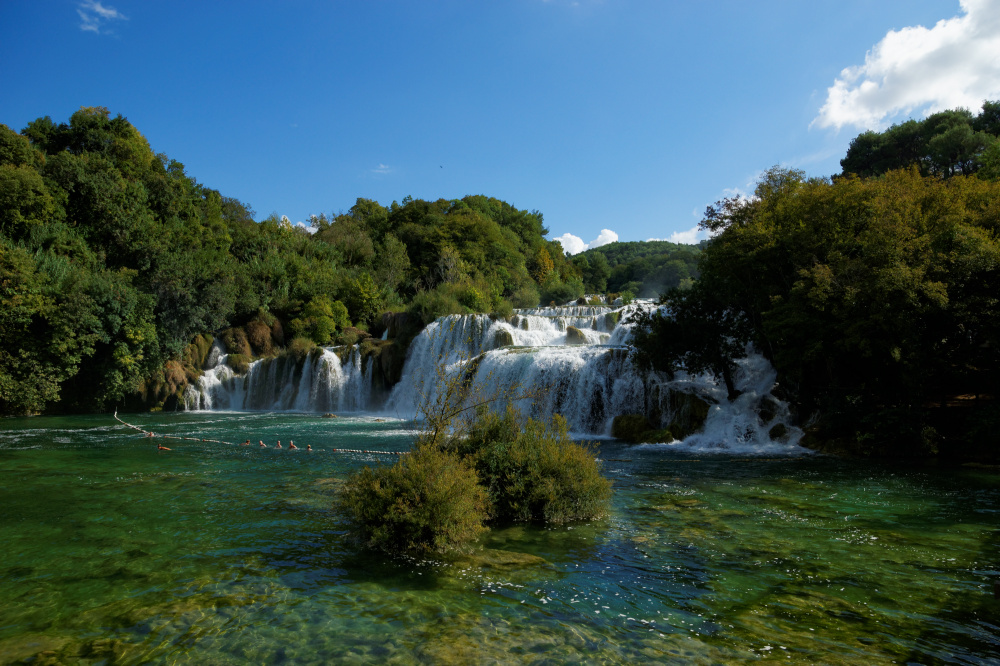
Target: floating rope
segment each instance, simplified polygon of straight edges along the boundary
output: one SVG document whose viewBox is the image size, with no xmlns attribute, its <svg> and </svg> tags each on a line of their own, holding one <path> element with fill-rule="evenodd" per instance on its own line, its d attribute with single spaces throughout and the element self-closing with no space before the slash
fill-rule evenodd
<svg viewBox="0 0 1000 666">
<path fill-rule="evenodd" d="M 202 438 L 175 436 L 159 434 L 148 431 L 124 421 L 117 416 L 117 410 L 115 410 L 114 415 L 115 420 L 127 427 L 142 433 L 148 438 L 158 438 L 209 443 L 224 444 L 234 446 L 240 445 L 229 441 Z M 385 455 L 402 455 L 410 453 L 409 451 L 392 451 L 364 450 L 337 448 L 331 449 L 316 449 L 310 450 L 315 452 L 330 451 L 340 453 L 355 453 Z M 295 447 L 299 450 L 310 451 L 309 449 L 303 449 L 300 447 Z"/>
</svg>

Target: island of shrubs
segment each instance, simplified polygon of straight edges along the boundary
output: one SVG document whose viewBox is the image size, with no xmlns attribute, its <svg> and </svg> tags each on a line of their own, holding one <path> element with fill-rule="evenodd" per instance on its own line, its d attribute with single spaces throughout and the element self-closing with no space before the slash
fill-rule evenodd
<svg viewBox="0 0 1000 666">
<path fill-rule="evenodd" d="M 592 446 L 571 441 L 565 419 L 557 415 L 548 423 L 523 417 L 510 406 L 503 413 L 480 407 L 467 428 L 443 434 L 430 428 L 419 436 L 412 452 L 391 466 L 366 467 L 349 477 L 339 496 L 340 509 L 351 525 L 353 537 L 364 547 L 391 553 L 419 553 L 442 552 L 462 547 L 488 531 L 486 526 L 516 522 L 559 523 L 594 519 L 607 514 L 611 493 L 611 482 L 603 476 Z"/>
</svg>

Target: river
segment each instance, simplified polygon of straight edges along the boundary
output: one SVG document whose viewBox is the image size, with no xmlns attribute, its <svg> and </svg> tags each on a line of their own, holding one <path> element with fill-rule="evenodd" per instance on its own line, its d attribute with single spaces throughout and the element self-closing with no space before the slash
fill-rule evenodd
<svg viewBox="0 0 1000 666">
<path fill-rule="evenodd" d="M 992 595 L 1000 564 L 1000 475 L 994 468 L 908 469 L 806 454 L 796 447 L 779 454 L 705 450 L 682 445 L 631 445 L 599 438 L 596 451 L 615 487 L 612 514 L 601 521 L 550 528 L 519 526 L 495 530 L 476 545 L 475 556 L 436 561 L 396 560 L 359 552 L 345 538 L 345 527 L 332 505 L 336 489 L 350 471 L 395 456 L 331 451 L 336 448 L 405 452 L 413 441 L 410 421 L 359 414 L 329 418 L 307 413 L 182 412 L 124 416 L 125 420 L 159 433 L 236 442 L 252 439 L 253 447 L 178 440 L 167 452 L 103 415 L 0 420 L 0 663 L 332 663 L 740 663 L 759 659 L 795 663 L 983 663 L 1000 661 L 1000 602 Z M 272 448 L 277 439 L 315 447 L 314 452 Z"/>
</svg>

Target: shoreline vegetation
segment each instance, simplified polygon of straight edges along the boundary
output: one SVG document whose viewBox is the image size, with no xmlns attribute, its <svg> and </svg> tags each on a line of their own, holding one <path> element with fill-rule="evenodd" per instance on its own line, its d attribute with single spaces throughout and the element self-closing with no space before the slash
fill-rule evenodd
<svg viewBox="0 0 1000 666">
<path fill-rule="evenodd" d="M 642 366 L 670 374 L 679 368 L 713 373 L 733 391 L 733 363 L 750 342 L 776 367 L 781 392 L 808 434 L 802 444 L 817 450 L 860 456 L 996 462 L 995 433 L 1000 426 L 1000 302 L 1000 102 L 986 102 L 979 116 L 956 109 L 856 137 L 842 163 L 845 173 L 826 179 L 779 167 L 765 173 L 751 198 L 725 199 L 708 208 L 702 226 L 714 236 L 696 247 L 662 242 L 611 244 L 570 257 L 547 234 L 542 215 L 482 195 L 433 202 L 406 198 L 386 206 L 362 198 L 347 212 L 312 217 L 308 230 L 274 214 L 259 221 L 250 206 L 199 183 L 177 161 L 153 150 L 134 126 L 102 107 L 82 107 L 64 124 L 40 117 L 18 132 L 0 124 L 0 392 L 0 415 L 175 409 L 187 385 L 197 380 L 216 339 L 226 344 L 229 366 L 240 373 L 255 359 L 281 355 L 303 358 L 319 346 L 357 344 L 365 358 L 377 359 L 377 381 L 386 388 L 398 382 L 409 343 L 425 325 L 444 314 L 487 313 L 510 318 L 514 309 L 567 302 L 591 293 L 626 299 L 660 295 L 673 316 L 641 315 L 634 360 Z"/>
</svg>

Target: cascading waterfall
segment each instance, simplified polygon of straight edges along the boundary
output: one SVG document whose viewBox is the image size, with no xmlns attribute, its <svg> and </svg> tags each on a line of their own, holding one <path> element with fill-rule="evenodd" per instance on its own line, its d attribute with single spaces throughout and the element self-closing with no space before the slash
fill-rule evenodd
<svg viewBox="0 0 1000 666">
<path fill-rule="evenodd" d="M 237 375 L 227 364 L 225 351 L 217 341 L 209 355 L 208 368 L 195 386 L 189 386 L 185 398 L 186 409 L 271 410 L 381 412 L 404 418 L 416 417 L 422 400 L 434 398 L 440 370 L 450 377 L 459 372 L 472 373 L 470 399 L 496 398 L 498 408 L 511 401 L 525 414 L 546 420 L 560 413 L 576 434 L 609 436 L 615 417 L 627 414 L 649 414 L 657 429 L 673 421 L 684 396 L 694 396 L 710 406 L 703 427 L 683 440 L 684 447 L 753 452 L 795 450 L 802 431 L 791 425 L 788 406 L 770 394 L 777 375 L 765 358 L 751 351 L 739 362 L 735 382 L 741 396 L 730 402 L 723 387 L 710 377 L 676 373 L 674 378 L 638 371 L 628 357 L 632 313 L 657 307 L 648 301 L 623 306 L 568 306 L 520 310 L 508 320 L 487 315 L 448 315 L 430 324 L 412 341 L 399 383 L 393 388 L 387 399 L 373 388 L 373 359 L 364 360 L 359 348 L 317 350 L 300 360 L 290 354 L 252 362 L 246 375 Z"/>
<path fill-rule="evenodd" d="M 443 317 L 431 324 L 413 341 L 400 383 L 394 388 L 387 405 L 389 412 L 406 417 L 416 416 L 421 400 L 434 398 L 439 366 L 447 373 L 475 372 L 470 388 L 476 399 L 495 399 L 498 407 L 511 401 L 522 413 L 546 420 L 559 413 L 567 420 L 571 430 L 579 434 L 610 435 L 615 416 L 638 413 L 659 414 L 660 427 L 675 419 L 677 393 L 693 395 L 710 404 L 703 429 L 684 439 L 685 447 L 752 452 L 795 450 L 802 431 L 789 424 L 788 406 L 770 395 L 777 375 L 767 360 L 751 351 L 738 365 L 735 381 L 741 396 L 729 402 L 725 389 L 709 376 L 691 376 L 679 371 L 672 380 L 661 374 L 640 372 L 628 357 L 628 344 L 631 333 L 630 316 L 640 309 L 654 309 L 652 302 L 639 302 L 623 307 L 562 307 L 521 310 L 508 321 L 477 315 Z M 568 327 L 576 327 L 586 340 L 569 340 Z M 774 442 L 768 433 L 780 423 L 785 432 Z M 761 409 L 762 402 L 768 402 L 770 409 Z"/>
<path fill-rule="evenodd" d="M 360 411 L 368 410 L 372 396 L 371 358 L 363 368 L 361 354 L 356 345 L 349 350 L 345 361 L 331 348 L 318 349 L 300 360 L 291 354 L 254 361 L 245 375 L 237 375 L 227 364 L 227 356 L 217 340 L 209 355 L 208 366 L 196 385 L 190 385 L 185 392 L 185 408 L 191 410 Z"/>
</svg>

